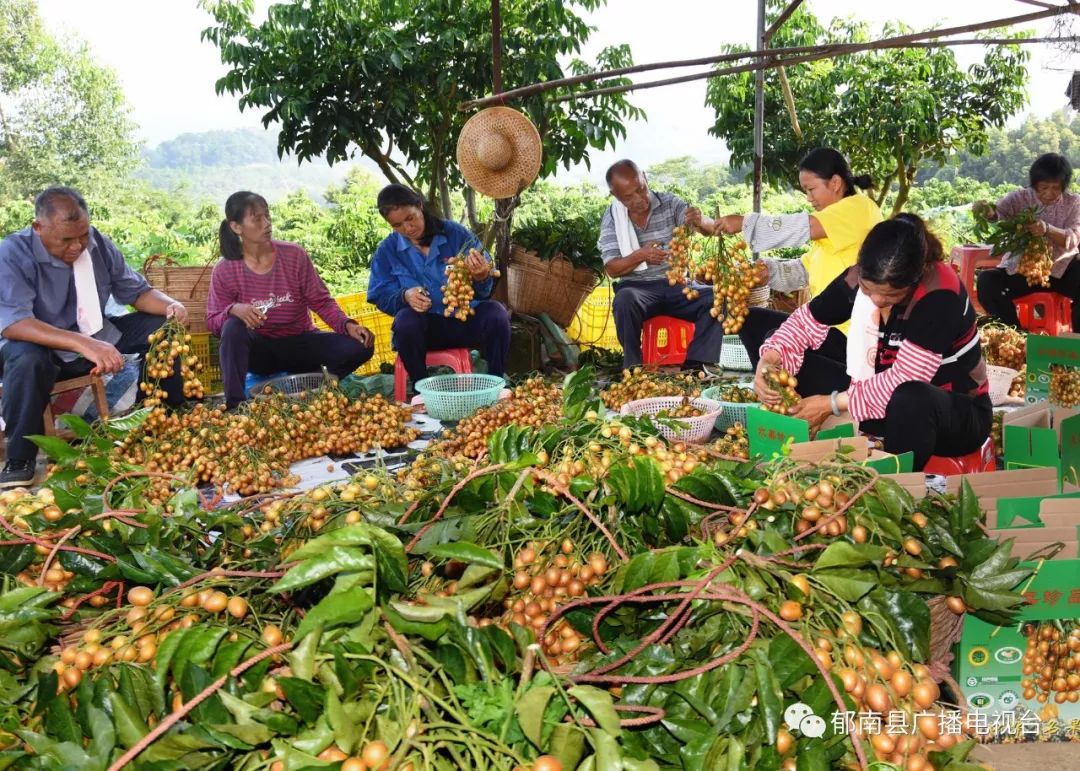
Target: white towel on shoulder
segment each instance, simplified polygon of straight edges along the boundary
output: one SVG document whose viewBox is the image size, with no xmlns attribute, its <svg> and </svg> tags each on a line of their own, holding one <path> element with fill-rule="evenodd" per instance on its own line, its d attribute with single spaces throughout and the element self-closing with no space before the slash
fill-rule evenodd
<svg viewBox="0 0 1080 771">
<path fill-rule="evenodd" d="M 880 311 L 870 298 L 859 288 L 857 294 L 852 312 L 846 347 L 847 372 L 853 381 L 865 380 L 875 375 L 875 362 L 880 322 Z"/>
<path fill-rule="evenodd" d="M 76 293 L 76 318 L 79 331 L 84 334 L 91 336 L 95 334 L 103 328 L 103 319 L 92 259 L 88 251 L 84 250 L 73 264 L 73 269 Z"/>
<path fill-rule="evenodd" d="M 639 249 L 640 245 L 638 237 L 626 206 L 616 199 L 611 205 L 615 232 L 621 256 L 626 257 Z M 642 271 L 647 269 L 647 263 L 642 262 L 635 268 L 634 272 Z"/>
</svg>

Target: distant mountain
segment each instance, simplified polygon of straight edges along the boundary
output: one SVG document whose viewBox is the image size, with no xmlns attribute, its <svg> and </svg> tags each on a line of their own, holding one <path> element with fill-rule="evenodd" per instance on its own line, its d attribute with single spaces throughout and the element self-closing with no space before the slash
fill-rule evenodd
<svg viewBox="0 0 1080 771">
<path fill-rule="evenodd" d="M 207 201 L 221 205 L 230 193 L 243 189 L 254 190 L 273 202 L 301 189 L 322 204 L 328 188 L 341 185 L 353 163 L 340 163 L 330 166 L 322 161 L 299 163 L 293 157 L 277 158 L 276 133 L 259 129 L 235 129 L 182 134 L 143 152 L 145 165 L 135 173 L 155 187 L 185 195 L 198 201 Z"/>
</svg>

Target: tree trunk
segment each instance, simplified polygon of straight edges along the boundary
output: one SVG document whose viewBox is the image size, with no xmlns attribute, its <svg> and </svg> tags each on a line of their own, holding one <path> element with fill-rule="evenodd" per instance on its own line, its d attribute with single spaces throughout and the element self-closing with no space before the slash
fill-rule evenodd
<svg viewBox="0 0 1080 771">
<path fill-rule="evenodd" d="M 476 209 L 476 198 L 474 189 L 466 185 L 464 192 L 464 196 L 466 209 L 466 218 L 470 228 L 474 234 L 480 235 L 481 228 L 481 224 L 478 219 Z"/>
<path fill-rule="evenodd" d="M 508 274 L 509 259 L 511 248 L 510 232 L 513 212 L 519 202 L 519 195 L 511 198 L 496 200 L 492 226 L 495 246 L 494 259 L 496 265 L 505 278 Z M 493 298 L 505 304 L 508 302 L 508 289 L 506 280 L 499 279 L 493 291 Z"/>
<path fill-rule="evenodd" d="M 449 188 L 445 168 L 440 172 L 439 186 L 440 204 L 444 217 L 452 218 L 453 214 Z"/>
<path fill-rule="evenodd" d="M 891 216 L 895 216 L 901 212 L 909 197 L 916 176 L 918 159 L 914 158 L 910 164 L 904 162 L 901 147 L 897 146 L 897 173 L 899 185 L 898 194 L 893 206 Z"/>
</svg>

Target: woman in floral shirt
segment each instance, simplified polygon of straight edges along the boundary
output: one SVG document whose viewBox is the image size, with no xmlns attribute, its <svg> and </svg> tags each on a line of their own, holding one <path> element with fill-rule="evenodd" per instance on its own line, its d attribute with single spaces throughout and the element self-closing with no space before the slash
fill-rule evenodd
<svg viewBox="0 0 1080 771">
<path fill-rule="evenodd" d="M 1029 169 L 1029 186 L 1009 193 L 995 205 L 988 202 L 977 202 L 974 207 L 977 212 L 982 211 L 990 220 L 1011 217 L 1025 209 L 1033 207 L 1039 209 L 1039 219 L 1030 227 L 1033 234 L 1047 237 L 1051 245 L 1053 262 L 1049 289 L 1073 300 L 1072 328 L 1080 331 L 1080 265 L 1076 260 L 1080 243 L 1080 196 L 1067 191 L 1072 176 L 1072 166 L 1064 156 L 1049 152 L 1037 158 Z M 1044 289 L 1030 286 L 1025 278 L 1016 272 L 1019 255 L 1006 255 L 998 269 L 982 270 L 977 279 L 977 298 L 989 314 L 1012 326 L 1018 326 L 1018 319 L 1013 300 Z"/>
</svg>

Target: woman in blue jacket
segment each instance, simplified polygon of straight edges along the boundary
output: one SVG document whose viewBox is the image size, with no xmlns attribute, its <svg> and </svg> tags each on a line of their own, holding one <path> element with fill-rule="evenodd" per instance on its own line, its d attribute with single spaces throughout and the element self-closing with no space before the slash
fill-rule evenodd
<svg viewBox="0 0 1080 771">
<path fill-rule="evenodd" d="M 427 210 L 421 196 L 403 185 L 391 184 L 381 190 L 377 199 L 378 211 L 395 231 L 381 242 L 374 255 L 366 298 L 385 313 L 394 317 L 392 343 L 413 383 L 426 377 L 426 351 L 453 348 L 477 348 L 482 352 L 489 374 L 503 376 L 510 342 L 510 315 L 502 304 L 489 299 L 494 283 L 491 273 L 491 264 L 476 236 L 456 222 L 440 219 Z M 473 312 L 464 320 L 446 316 L 442 287 L 447 283 L 446 267 L 453 258 L 472 249 L 478 253 L 468 253 L 465 259 L 475 293 L 471 306 Z"/>
</svg>

